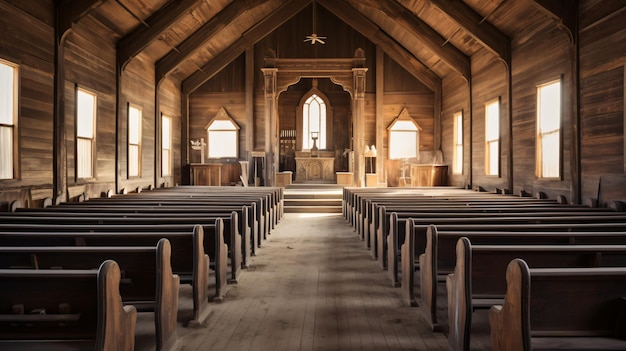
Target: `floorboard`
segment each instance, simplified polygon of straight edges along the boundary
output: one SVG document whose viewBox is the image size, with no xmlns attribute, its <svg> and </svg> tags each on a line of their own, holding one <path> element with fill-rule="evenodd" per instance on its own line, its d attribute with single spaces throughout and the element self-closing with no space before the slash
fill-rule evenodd
<svg viewBox="0 0 626 351">
<path fill-rule="evenodd" d="M 286 213 L 252 261 L 251 267 L 243 272 L 238 284 L 230 285 L 222 303 L 211 302 L 209 316 L 201 326 L 192 328 L 179 323 L 178 334 L 178 351 L 231 350 L 448 350 L 444 334 L 432 332 L 421 316 L 417 307 L 408 307 L 402 301 L 400 289 L 391 287 L 388 278 L 369 254 L 355 233 L 340 214 L 308 214 Z M 154 350 L 154 343 L 144 342 L 136 345 L 135 351 Z M 188 296 L 184 290 L 181 294 L 181 309 L 188 305 Z"/>
</svg>

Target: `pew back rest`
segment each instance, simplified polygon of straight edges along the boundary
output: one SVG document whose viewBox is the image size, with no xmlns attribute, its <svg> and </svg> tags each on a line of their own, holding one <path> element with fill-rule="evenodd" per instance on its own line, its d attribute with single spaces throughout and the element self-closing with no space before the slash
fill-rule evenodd
<svg viewBox="0 0 626 351">
<path fill-rule="evenodd" d="M 132 350 L 134 346 L 134 335 L 136 319 L 136 309 L 131 306 L 123 306 L 119 292 L 120 271 L 115 261 L 107 260 L 101 264 L 98 270 L 0 270 L 0 300 L 2 304 L 0 312 L 1 325 L 0 340 L 62 340 L 67 341 L 92 340 L 91 349 L 102 350 Z M 10 343 L 0 342 L 0 346 L 9 348 Z M 24 314 L 14 314 L 23 307 Z"/>
<path fill-rule="evenodd" d="M 494 350 L 532 350 L 532 339 L 542 337 L 563 338 L 562 343 L 571 343 L 575 345 L 579 337 L 597 337 L 597 349 L 604 349 L 601 338 L 616 339 L 615 332 L 617 323 L 622 323 L 623 316 L 619 316 L 620 306 L 626 287 L 626 267 L 594 268 L 529 268 L 523 259 L 514 259 L 508 264 L 506 273 L 507 287 L 504 304 L 500 306 L 493 306 L 490 311 L 489 319 L 491 328 L 492 344 Z"/>
</svg>

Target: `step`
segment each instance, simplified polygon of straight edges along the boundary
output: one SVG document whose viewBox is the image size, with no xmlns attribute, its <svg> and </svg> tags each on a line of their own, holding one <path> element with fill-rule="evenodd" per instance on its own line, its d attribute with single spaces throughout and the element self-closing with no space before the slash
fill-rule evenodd
<svg viewBox="0 0 626 351">
<path fill-rule="evenodd" d="M 287 190 L 284 194 L 284 199 L 337 199 L 342 200 L 342 194 L 340 193 L 329 192 L 327 193 L 313 192 L 315 193 L 309 192 L 287 192 Z"/>
<path fill-rule="evenodd" d="M 342 213 L 342 206 L 284 206 L 284 213 Z"/>
<path fill-rule="evenodd" d="M 284 206 L 341 206 L 342 202 L 341 199 L 333 199 L 321 198 L 323 199 L 315 198 L 299 198 L 295 199 L 289 198 L 284 198 Z"/>
</svg>

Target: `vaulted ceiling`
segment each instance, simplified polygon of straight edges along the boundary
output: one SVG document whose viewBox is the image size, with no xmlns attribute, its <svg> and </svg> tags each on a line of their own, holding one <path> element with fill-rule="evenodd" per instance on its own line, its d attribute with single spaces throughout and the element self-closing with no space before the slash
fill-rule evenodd
<svg viewBox="0 0 626 351">
<path fill-rule="evenodd" d="M 155 64 L 156 78 L 159 82 L 166 77 L 182 82 L 189 92 L 196 88 L 240 55 L 247 49 L 274 31 L 301 11 L 311 11 L 312 0 L 60 0 L 61 13 L 76 21 L 88 15 L 104 25 L 117 37 L 118 61 L 123 67 L 136 57 L 140 56 Z M 509 66 L 511 58 L 511 40 L 523 33 L 540 29 L 539 23 L 562 23 L 560 12 L 568 12 L 558 6 L 559 0 L 317 0 L 315 5 L 332 14 L 377 45 L 381 46 L 386 53 L 428 86 L 450 75 L 460 75 L 469 81 L 471 56 L 484 50 Z"/>
</svg>

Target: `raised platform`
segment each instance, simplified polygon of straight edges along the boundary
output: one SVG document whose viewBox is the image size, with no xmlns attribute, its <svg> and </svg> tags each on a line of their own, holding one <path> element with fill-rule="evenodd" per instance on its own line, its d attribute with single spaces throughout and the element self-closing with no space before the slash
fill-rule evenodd
<svg viewBox="0 0 626 351">
<path fill-rule="evenodd" d="M 286 213 L 341 213 L 341 204 L 343 187 L 336 184 L 320 182 L 318 183 L 294 183 L 285 188 L 284 194 L 285 198 L 284 202 L 285 206 L 284 208 Z"/>
</svg>

